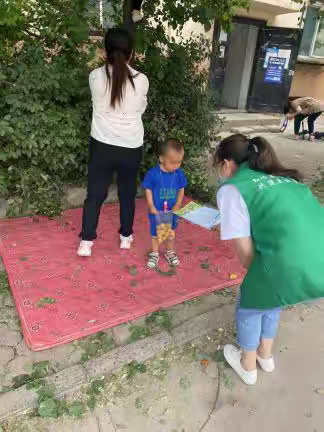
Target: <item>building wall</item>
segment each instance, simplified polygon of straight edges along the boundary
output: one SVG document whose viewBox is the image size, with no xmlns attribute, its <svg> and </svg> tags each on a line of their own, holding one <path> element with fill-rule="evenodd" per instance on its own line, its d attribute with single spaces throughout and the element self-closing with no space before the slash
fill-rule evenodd
<svg viewBox="0 0 324 432">
<path fill-rule="evenodd" d="M 297 28 L 299 25 L 299 21 L 302 14 L 298 12 L 294 12 L 285 14 L 278 15 L 272 14 L 260 8 L 251 8 L 248 12 L 244 9 L 237 9 L 236 15 L 240 17 L 245 17 L 253 19 L 263 20 L 267 22 L 267 25 L 271 26 L 293 28 Z"/>
<path fill-rule="evenodd" d="M 313 64 L 297 63 L 291 89 L 290 96 L 296 97 L 301 96 L 308 96 L 324 100 L 324 65 Z"/>
<path fill-rule="evenodd" d="M 276 15 L 272 20 L 270 25 L 276 26 L 276 27 L 297 28 L 300 26 L 301 17 L 301 13 L 300 12 L 296 12 L 294 13 L 284 14 L 280 15 Z"/>
<path fill-rule="evenodd" d="M 238 8 L 236 11 L 236 16 L 244 17 L 266 21 L 269 26 L 283 27 L 292 28 L 298 28 L 301 17 L 301 13 L 295 12 L 284 14 L 278 15 L 272 14 L 266 11 L 261 8 L 251 6 L 248 12 L 247 10 Z M 185 25 L 183 29 L 183 35 L 188 36 L 193 33 L 193 34 L 198 35 L 202 34 L 209 39 L 212 40 L 212 29 L 206 33 L 202 25 L 189 20 Z M 170 27 L 169 34 L 175 36 L 175 32 L 173 32 Z"/>
</svg>

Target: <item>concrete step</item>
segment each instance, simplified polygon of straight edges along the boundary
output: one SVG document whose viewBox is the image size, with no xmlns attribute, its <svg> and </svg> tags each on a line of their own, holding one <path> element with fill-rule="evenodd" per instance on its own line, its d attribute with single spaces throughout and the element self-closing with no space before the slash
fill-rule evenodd
<svg viewBox="0 0 324 432">
<path fill-rule="evenodd" d="M 251 134 L 268 132 L 279 133 L 280 131 L 280 125 L 268 124 L 266 125 L 255 125 L 240 127 L 232 127 L 230 130 L 231 133 L 238 133 L 246 135 Z"/>
<path fill-rule="evenodd" d="M 255 127 L 259 127 L 258 130 L 263 132 L 266 130 L 260 127 L 279 126 L 280 122 L 280 115 L 278 114 L 246 113 L 248 112 L 232 112 L 216 111 L 212 112 L 219 117 L 222 121 L 222 125 L 219 131 L 230 131 L 234 128 L 247 127 L 245 128 Z"/>
</svg>

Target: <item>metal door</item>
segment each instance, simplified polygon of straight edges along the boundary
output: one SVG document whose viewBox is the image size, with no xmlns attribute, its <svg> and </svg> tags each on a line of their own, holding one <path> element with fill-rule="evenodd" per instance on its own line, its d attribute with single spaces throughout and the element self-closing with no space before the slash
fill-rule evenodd
<svg viewBox="0 0 324 432">
<path fill-rule="evenodd" d="M 247 109 L 252 112 L 281 112 L 284 105 L 288 98 L 296 63 L 301 40 L 301 31 L 297 29 L 270 27 L 260 28 L 255 54 L 254 65 L 251 77 Z"/>
</svg>

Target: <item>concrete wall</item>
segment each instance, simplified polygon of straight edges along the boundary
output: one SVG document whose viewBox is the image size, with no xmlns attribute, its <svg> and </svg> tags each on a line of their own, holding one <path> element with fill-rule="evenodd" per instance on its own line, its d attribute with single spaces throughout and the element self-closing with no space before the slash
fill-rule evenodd
<svg viewBox="0 0 324 432">
<path fill-rule="evenodd" d="M 236 16 L 240 17 L 244 17 L 266 21 L 269 26 L 285 27 L 290 28 L 298 28 L 300 19 L 301 17 L 301 13 L 297 12 L 282 14 L 277 15 L 264 8 L 260 7 L 260 2 L 255 5 L 252 3 L 249 11 L 239 8 L 236 9 Z M 200 35 L 205 35 L 208 39 L 212 40 L 212 29 L 206 33 L 202 25 L 189 20 L 185 25 L 182 33 L 185 37 L 191 34 Z M 175 31 L 174 33 L 170 27 L 169 32 L 170 35 L 176 36 Z M 280 2 L 282 0 L 272 0 L 272 3 L 276 1 Z M 264 2 L 265 4 L 268 2 Z"/>
<path fill-rule="evenodd" d="M 222 96 L 224 106 L 231 108 L 245 109 L 249 87 L 250 79 L 254 56 L 258 32 L 257 28 L 253 26 L 249 26 L 242 24 L 236 24 L 234 29 L 230 35 L 230 41 L 227 56 L 227 63 L 226 72 Z"/>
<path fill-rule="evenodd" d="M 269 25 L 272 25 L 278 27 L 294 28 L 298 28 L 300 25 L 301 17 L 301 13 L 299 12 L 295 12 L 297 13 L 292 13 L 286 14 L 276 15 L 271 21 Z"/>
<path fill-rule="evenodd" d="M 324 101 L 324 65 L 312 64 L 298 63 L 295 72 L 290 93 L 290 96 L 308 96 L 320 99 Z"/>
<path fill-rule="evenodd" d="M 244 9 L 236 9 L 236 15 L 240 17 L 245 17 L 253 19 L 263 20 L 267 22 L 267 25 L 271 26 L 293 28 L 297 28 L 299 24 L 299 20 L 301 16 L 301 13 L 295 12 L 284 14 L 278 14 L 280 15 L 273 14 L 263 9 L 255 7 L 251 7 L 251 8 L 248 12 Z"/>
</svg>

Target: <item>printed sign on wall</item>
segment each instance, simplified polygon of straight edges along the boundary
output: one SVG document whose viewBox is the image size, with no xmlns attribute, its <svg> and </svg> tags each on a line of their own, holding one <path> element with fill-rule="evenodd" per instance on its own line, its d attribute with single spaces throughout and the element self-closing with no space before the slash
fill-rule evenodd
<svg viewBox="0 0 324 432">
<path fill-rule="evenodd" d="M 282 78 L 285 66 L 286 59 L 285 58 L 275 57 L 270 57 L 268 61 L 268 62 L 264 77 L 264 82 L 271 83 L 277 83 L 277 84 L 282 82 Z"/>
</svg>

